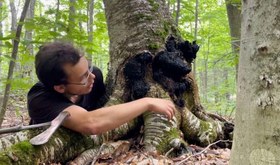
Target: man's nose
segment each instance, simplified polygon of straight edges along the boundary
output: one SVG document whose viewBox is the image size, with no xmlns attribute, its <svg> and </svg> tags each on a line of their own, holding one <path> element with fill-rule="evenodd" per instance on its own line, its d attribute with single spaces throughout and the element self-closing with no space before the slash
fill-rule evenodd
<svg viewBox="0 0 280 165">
<path fill-rule="evenodd" d="M 95 79 L 96 78 L 95 74 L 94 74 L 90 72 L 90 75 L 92 79 Z"/>
</svg>

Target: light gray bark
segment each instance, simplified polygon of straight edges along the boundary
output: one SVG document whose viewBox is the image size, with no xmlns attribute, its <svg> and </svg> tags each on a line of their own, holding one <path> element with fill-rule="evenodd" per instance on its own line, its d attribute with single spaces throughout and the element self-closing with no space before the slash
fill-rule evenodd
<svg viewBox="0 0 280 165">
<path fill-rule="evenodd" d="M 230 29 L 231 41 L 232 49 L 234 57 L 239 55 L 240 45 L 240 40 L 241 22 L 241 0 L 234 0 L 236 1 L 230 0 L 226 0 L 227 15 L 228 17 Z M 238 69 L 238 64 L 236 64 L 236 79 L 237 81 Z"/>
<path fill-rule="evenodd" d="M 279 120 L 280 116 L 280 99 L 279 95 L 280 91 L 279 75 L 280 57 L 280 49 L 279 45 L 280 33 L 279 29 L 280 25 L 280 1 L 274 0 L 270 1 L 258 0 L 243 0 L 242 9 L 241 38 L 241 43 L 238 78 L 237 107 L 235 121 L 236 125 L 234 135 L 234 140 L 230 163 L 234 165 L 249 164 L 253 165 L 260 164 L 279 164 L 280 160 L 280 130 Z"/>
<path fill-rule="evenodd" d="M 0 13 L 0 36 L 2 39 L 3 35 L 3 23 L 2 25 L 3 17 L 3 13 L 2 6 L 3 8 L 3 3 L 4 2 L 0 1 L 0 10 L 1 8 Z M 0 40 L 0 74 L 1 76 L 1 71 L 2 71 L 1 66 L 2 60 L 1 62 L 2 50 L 2 43 L 3 45 L 2 40 Z M 0 107 L 2 103 L 2 102 L 0 99 Z"/>
<path fill-rule="evenodd" d="M 175 21 L 177 28 L 179 24 L 180 10 L 181 4 L 181 0 L 177 0 L 177 6 L 176 15 L 176 19 Z"/>
<path fill-rule="evenodd" d="M 9 0 L 10 11 L 11 17 L 11 34 L 14 35 L 15 35 L 17 26 L 17 11 L 16 7 L 15 2 L 14 0 Z M 15 66 L 15 70 L 17 71 L 21 68 L 20 67 L 17 63 Z M 14 40 L 12 38 L 11 42 L 13 46 L 14 43 Z M 19 1 L 18 3 L 20 3 Z"/>
<path fill-rule="evenodd" d="M 33 52 L 33 46 L 30 42 L 32 41 L 33 31 L 34 30 L 26 30 L 25 33 L 25 38 L 24 36 L 26 43 L 27 41 L 27 50 L 29 51 L 30 55 L 31 55 L 35 54 Z M 35 8 L 36 0 L 31 0 L 30 3 L 29 8 L 27 12 L 26 19 L 26 21 L 31 21 L 34 17 L 34 12 Z"/>
<path fill-rule="evenodd" d="M 15 34 L 16 28 L 17 16 L 17 12 L 14 2 L 14 0 L 10 0 L 10 4 L 9 2 L 10 6 L 11 20 L 11 32 L 14 32 Z"/>
<path fill-rule="evenodd" d="M 226 68 L 224 69 L 223 70 L 223 82 L 225 83 L 225 87 L 228 88 L 229 86 L 229 76 L 228 69 Z M 229 101 L 230 101 L 230 93 L 226 92 L 225 95 L 224 94 L 226 100 Z"/>
<path fill-rule="evenodd" d="M 37 135 L 46 129 L 45 127 L 41 129 L 36 129 L 18 132 L 14 134 L 1 137 L 0 140 L 0 163 L 7 164 L 20 164 L 28 165 L 50 163 L 59 162 L 65 164 L 70 161 L 79 156 L 75 161 L 77 161 L 80 159 L 87 160 L 92 157 L 94 157 L 97 155 L 87 155 L 78 156 L 82 153 L 89 149 L 90 154 L 94 154 L 91 149 L 98 148 L 101 144 L 105 142 L 117 140 L 127 135 L 128 132 L 134 128 L 137 123 L 130 122 L 132 123 L 122 125 L 118 128 L 100 135 L 85 136 L 81 134 L 62 127 L 57 130 L 52 136 L 48 142 L 43 145 L 36 146 L 32 146 L 29 142 L 31 138 Z"/>
<path fill-rule="evenodd" d="M 208 36 L 207 41 L 207 53 L 205 53 L 203 61 L 204 68 L 203 77 L 203 81 L 202 79 L 203 83 L 202 90 L 203 97 L 205 102 L 208 102 L 208 97 L 207 95 L 208 91 L 207 93 L 208 89 L 208 59 L 210 52 L 210 42 L 211 36 Z"/>
<path fill-rule="evenodd" d="M 33 34 L 33 30 L 29 29 L 25 31 L 25 35 L 24 39 L 27 44 L 26 46 L 27 50 L 27 54 L 30 54 L 28 55 L 33 56 L 34 53 L 32 41 Z M 32 69 L 34 68 L 33 63 L 34 62 L 29 62 L 22 66 L 21 73 L 22 77 L 31 77 Z M 26 21 L 31 21 L 34 17 L 34 12 L 35 8 L 36 0 L 31 0 L 30 3 L 28 11 L 26 17 Z"/>
<path fill-rule="evenodd" d="M 75 9 L 76 0 L 69 0 L 69 16 L 68 20 L 69 18 L 68 25 L 68 34 L 69 36 L 67 37 L 71 37 L 73 30 L 76 26 L 76 21 L 75 23 L 76 19 L 75 20 L 76 12 L 76 7 Z"/>
<path fill-rule="evenodd" d="M 55 25 L 56 25 L 58 25 L 58 24 L 60 17 L 60 12 L 59 14 L 60 10 L 60 0 L 57 0 L 56 7 L 55 20 Z M 57 27 L 56 26 L 54 28 L 54 32 L 57 32 Z"/>
<path fill-rule="evenodd" d="M 88 40 L 89 43 L 93 43 L 93 21 L 94 5 L 94 0 L 88 0 L 87 5 L 87 15 L 88 19 L 87 24 Z M 92 62 L 92 53 L 90 53 L 90 56 L 88 56 L 90 63 Z"/>
<path fill-rule="evenodd" d="M 74 158 L 81 153 L 86 150 L 95 146 L 101 145 L 103 141 L 99 137 L 93 136 L 92 137 L 88 136 L 84 136 L 64 128 L 60 128 L 53 136 L 48 143 L 38 146 L 33 146 L 29 143 L 29 139 L 34 136 L 41 132 L 40 130 L 34 131 L 25 131 L 19 132 L 15 134 L 6 136 L 0 139 L 0 162 L 3 164 L 22 164 L 27 165 L 42 164 L 46 163 L 55 162 L 65 163 L 70 160 Z"/>
<path fill-rule="evenodd" d="M 198 10 L 199 4 L 199 0 L 196 0 L 195 11 L 195 23 L 194 36 L 194 40 L 197 40 L 198 26 L 198 17 L 199 11 Z M 196 73 L 196 61 L 194 58 L 193 65 L 193 73 L 195 79 Z"/>
</svg>

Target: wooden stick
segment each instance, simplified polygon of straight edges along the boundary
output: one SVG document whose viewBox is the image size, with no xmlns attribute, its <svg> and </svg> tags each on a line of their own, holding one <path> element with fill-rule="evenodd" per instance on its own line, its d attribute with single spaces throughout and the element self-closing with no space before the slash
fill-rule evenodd
<svg viewBox="0 0 280 165">
<path fill-rule="evenodd" d="M 183 160 L 178 163 L 174 164 L 176 165 L 179 165 L 183 163 L 192 157 L 196 156 L 201 154 L 207 150 L 212 146 L 220 142 L 232 142 L 229 140 L 219 140 L 215 142 L 210 144 L 205 148 L 201 151 L 192 155 L 189 156 Z"/>
<path fill-rule="evenodd" d="M 10 133 L 17 132 L 23 130 L 38 128 L 47 126 L 51 125 L 51 122 L 45 122 L 47 123 L 42 123 L 38 124 L 30 125 L 25 126 L 21 124 L 22 125 L 12 126 L 14 127 L 4 128 L 0 129 L 0 134 Z"/>
</svg>

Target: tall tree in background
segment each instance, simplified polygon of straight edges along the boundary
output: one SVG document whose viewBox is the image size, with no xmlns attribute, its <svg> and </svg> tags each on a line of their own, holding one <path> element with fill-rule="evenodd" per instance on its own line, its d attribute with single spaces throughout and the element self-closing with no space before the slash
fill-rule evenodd
<svg viewBox="0 0 280 165">
<path fill-rule="evenodd" d="M 13 35 L 11 36 L 15 36 L 16 32 L 17 24 L 17 11 L 16 7 L 15 2 L 14 0 L 9 0 L 10 11 L 11 19 L 11 32 L 9 32 Z M 18 71 L 20 70 L 20 67 L 18 63 L 16 63 L 15 66 L 15 70 Z M 12 45 L 11 43 L 9 48 L 12 48 L 13 43 L 14 45 L 14 40 L 12 37 L 11 41 Z M 18 3 L 20 3 L 19 1 Z"/>
<path fill-rule="evenodd" d="M 94 4 L 94 0 L 88 0 L 87 3 L 87 17 L 88 19 L 87 24 L 88 40 L 89 44 L 91 44 L 92 46 L 93 42 L 93 20 Z M 90 47 L 89 49 L 91 49 L 91 50 L 87 50 L 87 52 L 90 52 L 90 56 L 88 56 L 90 63 L 92 63 L 92 50 Z"/>
<path fill-rule="evenodd" d="M 60 0 L 57 0 L 56 6 L 55 19 L 54 33 L 57 33 L 57 28 L 60 17 L 60 12 L 59 14 L 60 8 Z"/>
<path fill-rule="evenodd" d="M 3 36 L 3 23 L 2 25 L 3 17 L 3 3 L 4 2 L 0 1 L 0 38 L 4 37 Z M 0 40 L 0 75 L 1 73 L 1 66 L 2 58 L 1 60 L 2 56 L 1 58 L 2 54 L 2 43 L 3 45 L 2 40 Z M 0 99 L 0 107 L 2 102 Z"/>
<path fill-rule="evenodd" d="M 25 32 L 24 41 L 26 45 L 26 53 L 25 53 L 28 57 L 28 55 L 33 56 L 34 52 L 33 43 L 32 45 L 33 35 L 33 29 L 26 29 Z M 33 69 L 33 62 L 27 61 L 22 67 L 21 72 L 22 78 L 26 77 L 30 77 Z M 31 0 L 30 3 L 29 8 L 27 12 L 26 18 L 26 22 L 31 21 L 32 21 L 34 17 L 34 13 L 36 0 Z"/>
<path fill-rule="evenodd" d="M 76 5 L 76 0 L 69 0 L 69 16 L 68 20 L 69 19 L 68 25 L 67 29 L 68 27 L 68 31 L 67 31 L 69 36 L 67 37 L 71 38 L 71 36 L 72 36 L 76 26 L 75 22 L 76 12 L 75 3 Z"/>
<path fill-rule="evenodd" d="M 17 11 L 15 5 L 14 0 L 10 0 L 9 2 L 11 3 L 9 3 L 10 7 L 11 19 L 11 32 L 14 33 L 16 32 L 16 28 L 17 18 Z"/>
<path fill-rule="evenodd" d="M 30 3 L 30 0 L 26 0 L 24 6 L 16 31 L 15 39 L 13 41 L 13 48 L 11 56 L 11 60 L 9 66 L 9 70 L 7 78 L 7 82 L 6 86 L 3 100 L 3 104 L 1 108 L 0 115 L 0 125 L 1 127 L 4 118 L 5 112 L 6 112 L 9 95 L 10 94 L 11 82 L 13 75 L 15 65 L 15 61 L 17 58 L 18 48 L 20 40 L 21 33 L 24 20 L 26 16 L 27 11 Z"/>
<path fill-rule="evenodd" d="M 255 0 L 243 0 L 242 7 L 241 38 L 241 44 L 238 77 L 238 84 L 237 107 L 235 119 L 236 127 L 235 127 L 233 147 L 230 162 L 232 165 L 253 164 L 279 164 L 280 160 L 280 132 L 279 117 L 280 119 L 279 107 L 280 99 L 279 95 L 280 91 L 279 75 L 280 57 L 279 55 L 280 49 L 279 45 L 280 33 L 279 29 L 280 25 L 280 1 L 269 1 Z"/>
<path fill-rule="evenodd" d="M 25 34 L 24 40 L 25 40 L 27 46 L 27 50 L 28 50 L 30 55 L 33 55 L 34 53 L 32 42 L 33 34 L 33 30 L 31 29 L 26 29 Z M 26 22 L 28 21 L 32 21 L 32 20 L 34 17 L 35 6 L 36 0 L 31 0 L 30 3 L 27 13 L 26 18 Z"/>
<path fill-rule="evenodd" d="M 229 20 L 230 32 L 232 43 L 232 47 L 233 55 L 238 56 L 240 47 L 240 42 L 241 24 L 241 0 L 226 0 L 226 4 L 228 19 Z M 236 77 L 238 74 L 238 64 L 236 64 Z"/>
<path fill-rule="evenodd" d="M 178 28 L 180 14 L 181 0 L 177 0 L 177 8 L 176 12 L 175 23 Z"/>
<path fill-rule="evenodd" d="M 194 37 L 195 42 L 197 40 L 198 32 L 198 17 L 199 9 L 198 11 L 199 5 L 199 0 L 196 0 L 195 7 L 195 22 Z M 193 65 L 193 73 L 195 79 L 196 73 L 196 62 L 195 61 L 197 60 L 194 60 Z"/>
</svg>

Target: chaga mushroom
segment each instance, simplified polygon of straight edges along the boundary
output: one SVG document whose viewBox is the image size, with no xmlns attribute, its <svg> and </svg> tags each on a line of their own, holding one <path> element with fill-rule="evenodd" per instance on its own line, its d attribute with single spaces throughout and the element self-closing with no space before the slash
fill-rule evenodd
<svg viewBox="0 0 280 165">
<path fill-rule="evenodd" d="M 129 60 L 126 64 L 124 68 L 124 74 L 126 81 L 126 86 L 130 91 L 130 96 L 129 100 L 133 100 L 141 98 L 145 96 L 149 90 L 150 89 L 150 85 L 144 80 L 145 76 L 147 64 L 151 63 L 152 61 L 152 55 L 149 53 L 151 52 L 146 52 L 138 54 L 137 55 Z"/>
<path fill-rule="evenodd" d="M 164 89 L 168 91 L 170 96 L 173 100 L 176 105 L 183 107 L 185 103 L 182 98 L 182 94 L 190 88 L 190 84 L 185 77 L 191 70 L 191 66 L 190 63 L 196 58 L 196 54 L 200 47 L 194 42 L 192 44 L 188 41 L 178 42 L 176 41 L 175 37 L 171 36 L 167 40 L 166 45 L 165 43 L 166 50 L 158 53 L 155 57 L 152 64 L 153 72 L 153 79 L 157 82 L 162 85 Z"/>
</svg>

